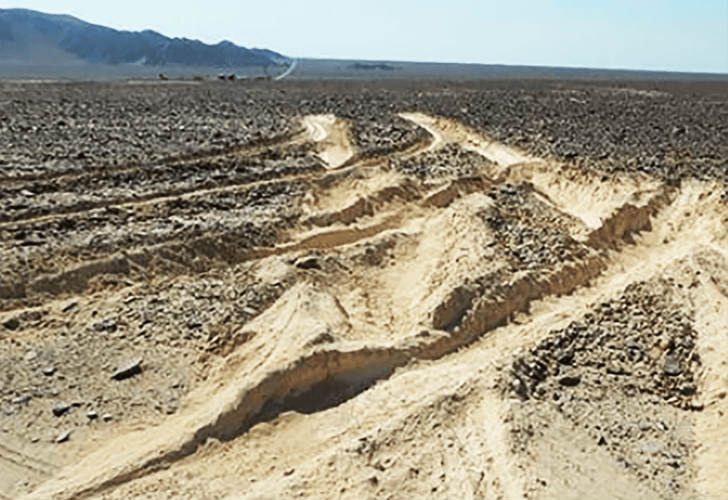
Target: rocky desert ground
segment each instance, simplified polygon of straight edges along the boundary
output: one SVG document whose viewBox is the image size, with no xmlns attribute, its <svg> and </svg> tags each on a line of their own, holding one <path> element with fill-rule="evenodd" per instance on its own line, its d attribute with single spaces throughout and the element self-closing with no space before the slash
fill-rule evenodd
<svg viewBox="0 0 728 500">
<path fill-rule="evenodd" d="M 1 498 L 625 498 L 728 499 L 728 85 L 723 83 L 533 82 L 367 82 L 194 83 L 140 82 L 106 84 L 4 83 L 0 85 L 0 486 Z"/>
</svg>

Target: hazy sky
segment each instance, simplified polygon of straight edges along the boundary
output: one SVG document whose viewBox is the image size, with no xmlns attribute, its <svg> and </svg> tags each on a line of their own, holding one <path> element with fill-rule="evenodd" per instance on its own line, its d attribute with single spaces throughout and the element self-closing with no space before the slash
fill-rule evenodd
<svg viewBox="0 0 728 500">
<path fill-rule="evenodd" d="M 56 13 L 68 13 L 88 21 L 117 28 L 136 30 L 149 28 L 171 36 L 184 36 L 210 42 L 228 39 L 241 45 L 271 48 L 290 56 L 490 63 L 728 72 L 728 0 L 326 0 L 215 0 L 195 1 L 135 0 L 113 1 L 89 0 L 34 0 L 0 1 L 1 7 L 21 7 Z"/>
</svg>

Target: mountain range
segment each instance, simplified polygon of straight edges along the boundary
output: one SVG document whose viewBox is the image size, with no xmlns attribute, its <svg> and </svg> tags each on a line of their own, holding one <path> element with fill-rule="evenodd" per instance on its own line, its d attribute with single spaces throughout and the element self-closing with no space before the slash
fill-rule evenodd
<svg viewBox="0 0 728 500">
<path fill-rule="evenodd" d="M 213 45 L 185 38 L 171 38 L 154 31 L 124 31 L 89 23 L 68 15 L 49 14 L 23 9 L 0 9 L 0 64 L 41 65 L 72 65 L 76 64 L 109 65 L 138 65 L 150 67 L 178 66 L 221 68 L 268 67 L 288 62 L 288 58 L 272 50 L 240 47 L 229 41 L 223 41 Z"/>
</svg>

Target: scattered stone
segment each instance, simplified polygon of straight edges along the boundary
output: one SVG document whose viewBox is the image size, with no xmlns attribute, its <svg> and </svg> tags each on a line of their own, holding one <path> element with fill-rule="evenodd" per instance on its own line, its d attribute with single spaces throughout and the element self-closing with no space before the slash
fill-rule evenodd
<svg viewBox="0 0 728 500">
<path fill-rule="evenodd" d="M 31 395 L 26 393 L 19 396 L 15 398 L 11 401 L 13 404 L 19 405 L 28 403 L 32 398 L 32 396 Z"/>
<path fill-rule="evenodd" d="M 113 418 L 113 417 L 110 413 L 106 413 L 102 415 L 101 418 L 104 422 L 108 422 L 112 420 Z"/>
<path fill-rule="evenodd" d="M 681 374 L 683 370 L 681 366 L 678 358 L 672 355 L 667 355 L 665 358 L 664 366 L 663 370 L 666 375 L 671 376 L 677 376 Z"/>
<path fill-rule="evenodd" d="M 59 417 L 67 413 L 71 409 L 71 405 L 69 403 L 62 401 L 55 403 L 52 408 L 52 412 L 54 416 Z"/>
<path fill-rule="evenodd" d="M 691 396 L 695 394 L 697 390 L 697 388 L 694 383 L 693 385 L 692 383 L 687 383 L 689 384 L 685 384 L 680 387 L 680 393 L 685 396 Z"/>
<path fill-rule="evenodd" d="M 17 318 L 13 317 L 3 322 L 3 325 L 5 329 L 13 331 L 14 330 L 18 329 L 20 325 L 20 321 Z"/>
<path fill-rule="evenodd" d="M 112 374 L 111 378 L 118 381 L 124 380 L 136 376 L 142 372 L 142 358 L 138 358 L 127 363 L 120 368 Z"/>
<path fill-rule="evenodd" d="M 104 320 L 93 324 L 93 328 L 98 332 L 102 332 L 111 333 L 115 332 L 118 328 L 117 322 L 112 318 L 108 318 Z"/>
<path fill-rule="evenodd" d="M 96 411 L 94 410 L 89 410 L 88 412 L 87 410 L 86 417 L 90 420 L 94 420 L 98 418 L 98 415 Z"/>
<path fill-rule="evenodd" d="M 43 367 L 41 371 L 43 375 L 50 376 L 52 376 L 55 372 L 55 367 L 50 365 L 48 366 Z"/>
<path fill-rule="evenodd" d="M 320 259 L 314 255 L 309 257 L 303 257 L 297 260 L 294 264 L 297 268 L 307 270 L 315 269 L 320 270 L 322 269 Z"/>
<path fill-rule="evenodd" d="M 557 355 L 557 361 L 561 364 L 567 365 L 571 365 L 573 361 L 574 357 L 574 352 L 571 350 L 567 351 L 564 351 L 558 354 Z"/>
<path fill-rule="evenodd" d="M 581 375 L 568 375 L 566 376 L 562 376 L 559 380 L 559 384 L 563 386 L 572 387 L 578 385 L 581 381 Z"/>
<path fill-rule="evenodd" d="M 65 305 L 61 310 L 63 313 L 67 313 L 77 309 L 78 305 L 78 301 L 72 301 Z"/>
<path fill-rule="evenodd" d="M 71 430 L 65 430 L 58 434 L 56 438 L 55 439 L 55 443 L 59 444 L 65 442 L 69 440 L 72 432 Z"/>
</svg>

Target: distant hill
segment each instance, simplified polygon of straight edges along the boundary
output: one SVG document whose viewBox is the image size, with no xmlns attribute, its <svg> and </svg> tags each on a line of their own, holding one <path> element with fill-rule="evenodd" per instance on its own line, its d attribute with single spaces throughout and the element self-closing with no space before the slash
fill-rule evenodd
<svg viewBox="0 0 728 500">
<path fill-rule="evenodd" d="M 138 32 L 123 31 L 88 23 L 71 16 L 49 14 L 23 9 L 0 9 L 0 64 L 29 66 L 118 65 L 133 65 L 151 67 L 172 66 L 176 67 L 241 68 L 253 66 L 266 67 L 280 64 L 289 61 L 286 57 L 267 49 L 248 49 L 226 41 L 213 45 L 185 38 L 171 38 L 150 30 Z"/>
</svg>

